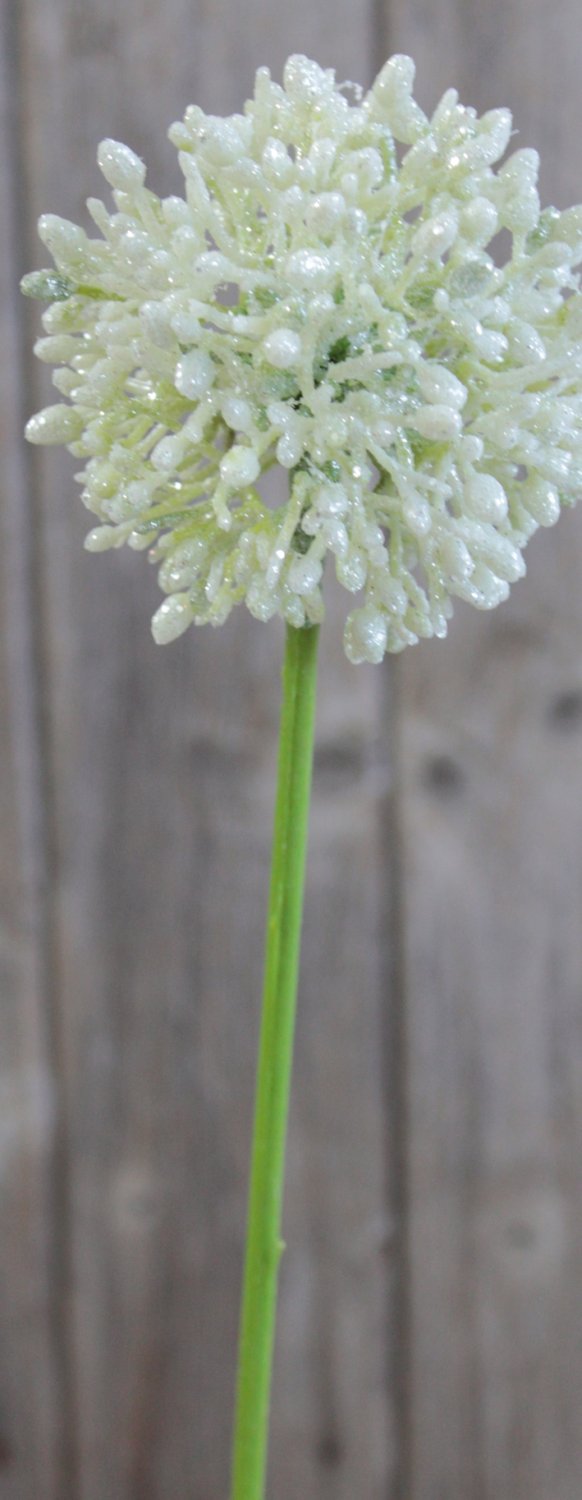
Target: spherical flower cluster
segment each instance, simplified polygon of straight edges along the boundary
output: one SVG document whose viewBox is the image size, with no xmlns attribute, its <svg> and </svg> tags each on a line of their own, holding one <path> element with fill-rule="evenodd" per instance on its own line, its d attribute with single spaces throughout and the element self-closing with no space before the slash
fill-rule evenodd
<svg viewBox="0 0 582 1500">
<path fill-rule="evenodd" d="M 362 596 L 347 618 L 344 643 L 350 661 L 377 661 L 422 637 L 445 635 L 455 596 L 484 609 L 495 606 L 524 571 L 522 548 L 537 527 L 555 522 L 561 505 L 575 502 L 582 480 L 582 298 L 575 268 L 582 259 L 582 208 L 539 211 L 536 152 L 518 149 L 494 172 L 511 139 L 511 114 L 498 108 L 480 117 L 449 90 L 429 121 L 412 97 L 413 62 L 393 56 L 366 96 L 302 56 L 290 58 L 281 87 L 261 68 L 244 114 L 222 120 L 194 107 L 170 131 L 185 179 L 185 196 L 160 199 L 144 186 L 145 166 L 129 148 L 108 139 L 99 147 L 99 164 L 114 193 L 115 213 L 94 199 L 87 204 L 102 238 L 49 214 L 39 224 L 57 269 L 25 277 L 24 291 L 49 299 L 37 355 L 58 366 L 53 381 L 67 401 L 33 416 L 26 431 L 32 442 L 64 443 L 83 461 L 83 500 L 100 521 L 85 543 L 93 551 L 123 544 L 148 549 L 167 597 L 153 618 L 155 639 L 169 642 L 192 622 L 220 624 L 239 601 L 262 621 L 278 614 L 295 627 L 322 619 L 322 576 L 328 558 L 345 590 Z M 275 462 L 289 471 L 288 499 L 274 507 L 261 491 L 261 478 Z M 498 267 L 490 244 L 501 229 L 510 233 L 509 258 Z"/>
</svg>

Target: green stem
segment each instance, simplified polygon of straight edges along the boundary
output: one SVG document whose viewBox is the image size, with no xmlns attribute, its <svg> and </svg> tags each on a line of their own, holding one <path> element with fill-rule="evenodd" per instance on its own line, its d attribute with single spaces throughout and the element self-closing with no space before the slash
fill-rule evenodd
<svg viewBox="0 0 582 1500">
<path fill-rule="evenodd" d="M 287 1123 L 294 1034 L 313 747 L 319 627 L 287 628 L 285 650 L 277 786 L 266 941 L 263 1007 L 259 1053 L 239 1354 L 233 1464 L 232 1500 L 263 1500 L 267 1457 L 269 1411 L 279 1264 L 283 1246 L 280 1236 Z"/>
</svg>

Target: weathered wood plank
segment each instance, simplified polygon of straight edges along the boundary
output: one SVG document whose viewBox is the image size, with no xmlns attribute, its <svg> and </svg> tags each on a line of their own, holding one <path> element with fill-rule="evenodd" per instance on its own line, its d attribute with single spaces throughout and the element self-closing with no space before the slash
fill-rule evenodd
<svg viewBox="0 0 582 1500">
<path fill-rule="evenodd" d="M 79 1422 L 79 1487 L 60 1500 L 223 1500 L 226 1488 L 273 779 L 281 633 L 239 617 L 215 635 L 203 631 L 160 653 L 148 636 L 156 584 L 133 554 L 95 561 L 80 550 L 85 521 L 75 498 L 71 464 L 49 454 L 41 459 L 45 507 L 42 540 L 58 871 L 54 894 L 55 942 L 71 1157 L 72 1287 Z M 324 645 L 314 832 L 287 1209 L 287 1231 L 273 1432 L 273 1492 L 282 1500 L 386 1496 L 390 1471 L 384 1329 L 388 1305 L 383 1219 L 384 1172 L 378 1038 L 377 805 L 382 783 L 366 764 L 365 747 L 374 731 L 378 677 L 349 668 L 331 628 Z M 310 50 L 345 74 L 365 77 L 371 20 L 366 2 L 287 7 L 167 4 L 163 7 L 26 0 L 25 78 L 33 207 L 80 217 L 85 197 L 101 187 L 93 164 L 97 140 L 116 133 L 145 155 L 157 190 L 178 182 L 164 130 L 193 97 L 211 111 L 239 108 L 260 61 L 279 69 L 288 51 Z"/>
<path fill-rule="evenodd" d="M 0 263 L 0 339 L 4 372 L 0 386 L 0 571 L 1 593 L 0 624 L 0 1173 L 2 1204 L 0 1239 L 0 1492 L 4 1500 L 56 1500 L 62 1475 L 63 1341 L 56 1315 L 59 1298 L 59 1268 L 54 1214 L 56 1177 L 57 1102 L 52 1081 L 52 1050 L 44 974 L 47 853 L 41 806 L 41 788 L 38 660 L 35 624 L 39 606 L 31 554 L 30 472 L 22 454 L 23 384 L 23 337 L 14 297 L 22 251 L 20 130 L 16 9 L 10 5 L 0 12 L 0 217 L 5 235 Z"/>
<path fill-rule="evenodd" d="M 407 1455 L 401 1495 L 413 1500 L 573 1500 L 582 1487 L 582 1434 L 579 1415 L 582 1384 L 581 1046 L 580 1017 L 582 974 L 579 913 L 582 894 L 580 599 L 582 517 L 569 517 L 529 547 L 529 578 L 515 590 L 511 603 L 488 619 L 460 607 L 449 641 L 408 652 L 400 665 L 400 794 L 405 920 L 407 1173 L 409 1288 L 407 1307 Z M 385 9 L 391 50 L 410 51 L 418 60 L 421 98 L 432 107 L 445 85 L 458 85 L 462 98 L 482 108 L 507 103 L 513 106 L 520 142 L 541 147 L 545 196 L 561 204 L 581 198 L 579 164 L 580 102 L 578 72 L 582 19 L 572 0 L 526 7 L 391 2 Z"/>
</svg>

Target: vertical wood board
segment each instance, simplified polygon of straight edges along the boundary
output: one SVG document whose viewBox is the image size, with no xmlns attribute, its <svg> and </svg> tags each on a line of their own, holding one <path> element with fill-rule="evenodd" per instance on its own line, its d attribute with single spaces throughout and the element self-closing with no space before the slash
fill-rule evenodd
<svg viewBox="0 0 582 1500">
<path fill-rule="evenodd" d="M 129 552 L 95 560 L 82 552 L 84 518 L 67 460 L 48 452 L 39 461 L 43 516 L 40 538 L 57 864 L 54 891 L 54 991 L 64 1044 L 62 1062 L 70 1154 L 67 1224 L 73 1273 L 73 1364 L 77 1394 L 76 1473 L 63 1500 L 222 1500 L 226 1491 L 274 765 L 282 631 L 259 626 L 240 613 L 222 631 L 194 633 L 163 652 L 150 641 L 149 619 L 158 591 L 142 560 Z M 289 1247 L 283 1273 L 273 1431 L 273 1486 L 280 1500 L 330 1493 L 384 1500 L 391 1460 L 384 1337 L 387 1273 L 382 1247 L 384 1172 L 378 1047 L 377 785 L 367 772 L 365 746 L 374 730 L 379 678 L 349 668 L 342 654 L 336 607 L 323 653 L 314 821 L 323 841 L 310 870 L 303 991 L 286 1213 Z M 154 6 L 27 0 L 23 73 L 28 120 L 27 162 L 32 212 L 49 209 L 79 220 L 87 195 L 104 190 L 94 164 L 96 144 L 106 134 L 126 140 L 148 160 L 150 184 L 160 192 L 178 189 L 179 177 L 164 132 L 192 99 L 216 113 L 240 108 L 260 62 L 278 71 L 291 50 L 308 50 L 346 74 L 366 72 L 370 19 L 367 4 L 272 12 L 269 6 Z M 353 1142 L 342 1182 L 323 1182 L 337 1133 Z M 338 756 L 344 796 L 335 789 Z"/>
<path fill-rule="evenodd" d="M 579 912 L 582 895 L 580 607 L 581 517 L 564 516 L 555 533 L 539 535 L 528 548 L 529 577 L 515 588 L 510 603 L 486 618 L 459 605 L 449 640 L 407 652 L 399 670 L 399 803 L 406 1010 L 405 1064 L 408 1273 L 406 1387 L 406 1460 L 403 1496 L 431 1500 L 575 1500 L 582 1480 L 582 1447 L 579 1410 L 582 1385 L 581 1256 L 581 956 Z M 579 64 L 582 20 L 571 0 L 552 7 L 403 4 L 394 0 L 384 11 L 390 50 L 408 51 L 417 59 L 420 101 L 432 109 L 446 86 L 458 86 L 462 101 L 484 109 L 503 103 L 513 107 L 518 145 L 536 145 L 542 150 L 542 195 L 563 206 L 582 197 L 577 142 L 580 130 Z"/>
</svg>

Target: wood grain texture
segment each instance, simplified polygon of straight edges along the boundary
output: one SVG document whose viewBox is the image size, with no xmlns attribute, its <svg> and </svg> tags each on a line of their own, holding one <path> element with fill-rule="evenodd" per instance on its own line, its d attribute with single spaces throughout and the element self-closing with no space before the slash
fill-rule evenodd
<svg viewBox="0 0 582 1500">
<path fill-rule="evenodd" d="M 582 767 L 581 618 L 582 517 L 570 516 L 530 545 L 528 578 L 491 618 L 460 608 L 449 641 L 406 654 L 399 671 L 399 809 L 404 940 L 408 1289 L 406 1316 L 406 1428 L 402 1496 L 430 1500 L 576 1500 L 582 1481 L 580 1393 L 582 1389 L 581 1034 Z M 580 200 L 578 71 L 582 17 L 570 0 L 544 5 L 403 4 L 396 0 L 384 10 L 390 49 L 411 52 L 418 61 L 420 93 L 429 108 L 450 83 L 479 108 L 510 102 L 521 142 L 542 149 L 544 195 L 560 204 Z"/>
<path fill-rule="evenodd" d="M 223 1500 L 226 1492 L 272 798 L 282 633 L 238 616 L 223 631 L 199 633 L 162 652 L 150 640 L 149 618 L 158 590 L 143 561 L 130 554 L 96 562 L 81 551 L 85 521 L 72 479 L 74 464 L 48 452 L 39 458 L 44 643 L 55 856 L 52 907 L 52 993 L 63 1045 L 59 1059 L 69 1144 L 66 1219 L 71 1305 L 68 1359 L 76 1406 L 69 1414 L 73 1444 L 58 1500 Z M 378 1500 L 386 1494 L 391 1462 L 385 1340 L 388 1270 L 382 1242 L 385 1172 L 378 1031 L 379 951 L 377 804 L 383 788 L 368 768 L 366 747 L 374 733 L 379 678 L 347 666 L 335 630 L 324 644 L 313 842 L 321 841 L 310 870 L 303 993 L 286 1212 L 288 1226 L 274 1407 L 272 1485 L 280 1500 L 329 1495 Z M 179 186 L 173 152 L 164 139 L 167 127 L 193 98 L 213 112 L 239 108 L 262 60 L 278 70 L 293 49 L 310 50 L 347 72 L 366 76 L 370 21 L 366 4 L 283 7 L 167 4 L 24 0 L 21 67 L 27 108 L 27 165 L 31 219 L 44 208 L 82 219 L 84 198 L 103 188 L 93 161 L 102 136 L 118 135 L 145 156 L 157 191 Z M 342 1160 L 342 1174 L 328 1182 L 329 1166 Z"/>
<path fill-rule="evenodd" d="M 103 189 L 94 161 L 98 139 L 115 134 L 144 155 L 156 191 L 180 188 L 166 127 L 194 99 L 213 112 L 239 109 L 260 61 L 279 73 L 288 53 L 301 50 L 365 83 L 391 50 L 413 51 L 427 106 L 452 82 L 479 109 L 510 102 L 522 142 L 542 149 L 544 194 L 561 204 L 580 198 L 578 81 L 582 20 L 575 0 L 478 5 L 476 0 L 296 0 L 214 0 L 10 0 L 0 14 L 0 205 L 9 247 L 0 260 L 3 347 L 11 373 L 0 394 L 3 459 L 2 566 L 0 867 L 2 1007 L 0 1013 L 0 1500 L 225 1500 L 274 773 L 281 631 L 243 616 L 160 651 L 149 639 L 157 583 L 134 553 L 87 557 L 72 459 L 22 452 L 21 421 L 48 393 L 40 367 L 23 393 L 32 322 L 13 294 L 20 272 L 43 259 L 33 222 L 46 209 L 83 220 L 85 197 Z M 578 1500 L 582 1486 L 581 974 L 582 517 L 570 516 L 529 546 L 529 577 L 491 619 L 460 607 L 448 644 L 422 645 L 392 669 L 349 668 L 340 649 L 341 603 L 333 597 L 323 639 L 312 831 L 285 1215 L 286 1226 L 273 1419 L 271 1494 L 285 1500 Z"/>
<path fill-rule="evenodd" d="M 19 142 L 19 102 L 15 18 L 11 7 L 0 12 L 0 215 L 4 236 L 0 267 L 0 338 L 4 372 L 0 387 L 0 582 L 0 1168 L 2 1208 L 0 1240 L 0 1492 L 4 1500 L 32 1500 L 41 1493 L 49 1500 L 56 1500 L 64 1431 L 60 1415 L 63 1393 L 61 1286 L 55 1207 L 58 1190 L 58 1098 L 54 1086 L 53 1045 L 47 1018 L 44 961 L 47 949 L 47 832 L 42 806 L 42 746 L 30 492 L 30 470 L 22 451 L 23 391 L 23 333 L 13 293 L 22 251 Z"/>
</svg>

